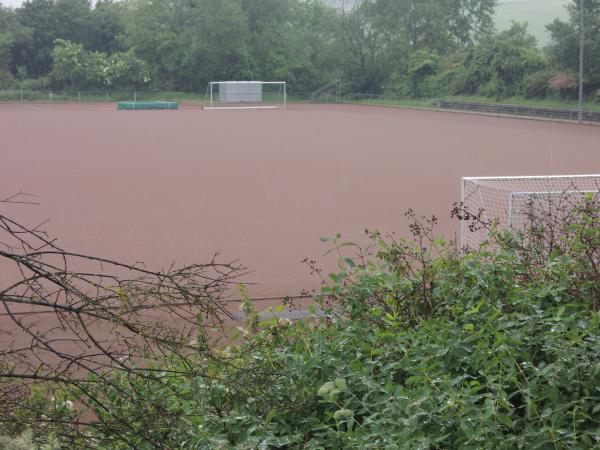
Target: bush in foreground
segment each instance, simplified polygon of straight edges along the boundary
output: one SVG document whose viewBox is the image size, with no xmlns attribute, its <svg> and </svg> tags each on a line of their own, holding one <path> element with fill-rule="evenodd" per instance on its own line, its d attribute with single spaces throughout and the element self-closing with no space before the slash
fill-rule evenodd
<svg viewBox="0 0 600 450">
<path fill-rule="evenodd" d="M 94 424 L 77 433 L 57 417 L 49 428 L 75 447 L 118 448 L 186 448 L 427 449 L 461 448 L 466 449 L 559 449 L 600 448 L 600 318 L 598 313 L 600 281 L 600 228 L 598 209 L 589 198 L 575 221 L 561 225 L 561 234 L 555 234 L 550 223 L 536 223 L 523 235 L 495 231 L 491 243 L 474 252 L 458 253 L 452 246 L 432 238 L 435 219 L 412 222 L 413 242 L 369 233 L 372 244 L 362 249 L 337 237 L 329 242 L 340 257 L 340 272 L 331 274 L 319 297 L 319 304 L 328 314 L 326 318 L 293 323 L 286 320 L 260 322 L 249 300 L 246 304 L 247 322 L 234 344 L 214 350 L 214 357 L 197 357 L 198 376 L 190 376 L 189 360 L 173 355 L 155 366 L 164 376 L 131 380 L 117 370 L 110 374 L 111 384 L 90 377 L 96 402 Z M 77 399 L 77 391 L 66 388 L 60 402 Z"/>
</svg>

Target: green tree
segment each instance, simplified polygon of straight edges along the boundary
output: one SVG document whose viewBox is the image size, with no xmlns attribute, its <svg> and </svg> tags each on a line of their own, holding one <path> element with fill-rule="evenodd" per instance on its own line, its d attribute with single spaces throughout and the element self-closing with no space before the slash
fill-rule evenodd
<svg viewBox="0 0 600 450">
<path fill-rule="evenodd" d="M 520 94 L 523 80 L 526 76 L 544 68 L 546 64 L 545 58 L 537 46 L 537 42 L 534 36 L 528 33 L 526 24 L 514 23 L 510 29 L 488 37 L 468 51 L 458 71 L 457 93 L 466 94 L 479 94 L 498 98 L 507 97 Z"/>
<path fill-rule="evenodd" d="M 364 1 L 357 8 L 343 15 L 341 27 L 342 51 L 342 62 L 345 78 L 351 80 L 352 87 L 356 92 L 369 93 L 379 93 L 389 72 L 386 67 L 386 63 L 390 61 L 386 56 L 385 48 L 394 38 L 393 34 L 387 35 L 383 22 L 385 18 L 380 13 L 379 4 L 371 1 Z"/>
<path fill-rule="evenodd" d="M 429 88 L 429 82 L 432 77 L 438 74 L 441 68 L 441 59 L 437 52 L 424 49 L 414 52 L 410 57 L 408 63 L 408 74 L 410 82 L 410 86 L 411 90 L 410 95 L 417 98 L 422 98 L 434 96 L 436 92 L 432 92 Z"/>
<path fill-rule="evenodd" d="M 448 54 L 460 48 L 464 48 L 469 46 L 494 30 L 494 14 L 497 0 L 376 0 L 375 3 L 379 14 L 383 17 L 388 33 L 402 33 L 405 41 L 410 45 L 413 50 L 426 49 L 435 50 L 441 54 Z"/>
<path fill-rule="evenodd" d="M 101 52 L 85 50 L 83 45 L 64 40 L 57 40 L 52 53 L 53 59 L 53 70 L 51 74 L 54 84 L 58 86 L 116 88 L 123 87 L 128 88 L 145 86 L 151 80 L 145 63 L 136 56 L 132 50 L 110 55 Z"/>
<path fill-rule="evenodd" d="M 247 21 L 240 6 L 235 0 L 172 0 L 167 2 L 152 0 L 130 0 L 126 5 L 124 42 L 127 48 L 133 48 L 140 57 L 147 61 L 155 79 L 160 79 L 169 88 L 192 90 L 204 89 L 208 81 L 222 78 L 233 79 L 247 78 L 251 73 L 247 49 Z"/>
<path fill-rule="evenodd" d="M 89 77 L 89 74 L 97 70 L 96 66 L 101 66 L 103 61 L 96 61 L 96 64 L 92 65 L 87 53 L 84 49 L 83 45 L 64 40 L 58 39 L 52 53 L 52 57 L 54 65 L 52 73 L 52 77 L 55 82 L 60 85 L 83 86 Z"/>
<path fill-rule="evenodd" d="M 124 31 L 123 16 L 123 4 L 114 0 L 98 0 L 95 4 L 95 8 L 91 11 L 88 35 L 85 44 L 88 50 L 104 52 L 110 54 L 124 50 L 119 38 Z"/>
<path fill-rule="evenodd" d="M 269 79 L 283 79 L 288 81 L 298 90 L 313 89 L 328 80 L 325 73 L 331 78 L 332 46 L 336 38 L 336 27 L 337 17 L 333 9 L 324 5 L 320 0 L 312 0 L 305 2 L 294 0 L 239 0 L 248 24 L 247 37 L 247 48 L 252 76 L 256 78 Z"/>
<path fill-rule="evenodd" d="M 3 79 L 5 83 L 9 83 L 12 76 L 17 73 L 17 65 L 15 57 L 20 47 L 27 45 L 32 41 L 32 30 L 24 26 L 20 23 L 16 12 L 12 9 L 3 7 L 0 3 L 0 84 Z"/>
<path fill-rule="evenodd" d="M 15 43 L 15 37 L 13 33 L 12 27 L 14 23 L 14 14 L 12 10 L 5 8 L 0 3 L 0 72 L 5 74 L 5 75 L 9 73 L 12 60 L 12 49 Z"/>
<path fill-rule="evenodd" d="M 392 89 L 410 96 L 415 84 L 408 80 L 412 75 L 408 73 L 410 55 L 417 51 L 434 52 L 441 56 L 451 55 L 456 52 L 469 48 L 493 31 L 493 16 L 497 0 L 364 0 L 355 8 L 344 15 L 343 25 L 344 59 L 343 65 L 347 77 L 353 81 L 355 89 L 365 92 L 381 92 L 384 83 L 388 85 L 387 91 Z"/>
<path fill-rule="evenodd" d="M 338 51 L 340 47 L 340 18 L 334 9 L 326 5 L 320 0 L 309 0 L 302 2 L 295 2 L 292 19 L 294 28 L 288 39 L 286 70 L 288 80 L 295 89 L 305 92 L 313 91 L 336 78 L 341 78 L 340 55 Z"/>
<path fill-rule="evenodd" d="M 17 45 L 14 53 L 15 65 L 25 66 L 30 76 L 37 77 L 50 73 L 52 67 L 52 50 L 57 39 L 65 39 L 74 42 L 83 43 L 89 30 L 88 26 L 90 22 L 89 18 L 91 7 L 89 0 L 27 0 L 22 7 L 16 10 L 18 19 L 22 26 L 32 30 L 32 38 Z"/>
<path fill-rule="evenodd" d="M 114 53 L 106 58 L 106 64 L 102 69 L 102 81 L 105 86 L 110 87 L 143 87 L 148 84 L 151 80 L 146 63 L 137 57 L 132 49 L 126 52 Z"/>
<path fill-rule="evenodd" d="M 580 26 L 580 15 L 579 0 L 571 2 L 569 6 L 570 17 L 568 21 L 556 20 L 547 26 L 552 38 L 552 42 L 548 50 L 552 62 L 559 68 L 567 72 L 578 73 L 580 42 L 579 36 Z M 585 25 L 586 36 L 585 45 L 585 77 L 588 89 L 600 89 L 600 0 L 586 0 L 585 5 L 586 20 Z"/>
</svg>

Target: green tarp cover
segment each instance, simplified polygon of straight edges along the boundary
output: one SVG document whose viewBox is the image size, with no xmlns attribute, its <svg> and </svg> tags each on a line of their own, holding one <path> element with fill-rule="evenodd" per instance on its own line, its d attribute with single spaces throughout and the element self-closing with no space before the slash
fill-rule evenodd
<svg viewBox="0 0 600 450">
<path fill-rule="evenodd" d="M 178 102 L 117 102 L 117 110 L 178 110 Z"/>
</svg>

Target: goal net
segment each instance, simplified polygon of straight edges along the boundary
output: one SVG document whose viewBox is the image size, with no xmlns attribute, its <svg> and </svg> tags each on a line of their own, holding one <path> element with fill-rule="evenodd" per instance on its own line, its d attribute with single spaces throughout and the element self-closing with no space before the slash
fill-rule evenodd
<svg viewBox="0 0 600 450">
<path fill-rule="evenodd" d="M 592 194 L 597 202 L 600 189 L 600 174 L 598 175 L 549 176 L 496 177 L 467 177 L 462 180 L 462 206 L 472 214 L 480 214 L 480 220 L 489 223 L 494 223 L 499 229 L 508 228 L 518 231 L 523 230 L 530 224 L 533 217 L 554 217 L 559 220 L 560 211 L 569 211 L 576 205 L 581 203 L 586 195 Z M 462 221 L 461 226 L 461 243 L 463 247 L 476 248 L 487 239 L 489 230 L 485 227 L 473 226 L 467 221 Z"/>
<path fill-rule="evenodd" d="M 287 105 L 287 86 L 285 82 L 243 81 L 221 81 L 209 83 L 207 91 L 207 98 L 208 104 L 204 109 L 274 109 L 281 108 L 285 109 Z"/>
</svg>

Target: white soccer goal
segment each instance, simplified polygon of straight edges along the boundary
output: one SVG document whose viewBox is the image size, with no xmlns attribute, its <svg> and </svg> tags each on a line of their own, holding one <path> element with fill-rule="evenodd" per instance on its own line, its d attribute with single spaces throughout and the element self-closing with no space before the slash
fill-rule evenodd
<svg viewBox="0 0 600 450">
<path fill-rule="evenodd" d="M 462 191 L 461 200 L 464 208 L 475 215 L 482 211 L 481 219 L 488 222 L 495 222 L 498 228 L 510 228 L 514 230 L 521 230 L 528 225 L 531 214 L 552 214 L 551 208 L 556 208 L 562 206 L 574 205 L 582 201 L 585 195 L 591 193 L 597 195 L 600 191 L 600 175 L 567 175 L 563 176 L 531 176 L 509 177 L 465 177 L 462 181 Z M 461 226 L 461 246 L 466 247 L 476 248 L 487 239 L 488 229 L 477 227 L 473 230 L 467 221 L 462 221 Z"/>
<path fill-rule="evenodd" d="M 208 104 L 204 109 L 275 109 L 280 108 L 285 109 L 287 106 L 287 82 L 242 81 L 218 81 L 220 82 L 210 82 L 207 90 Z"/>
</svg>

